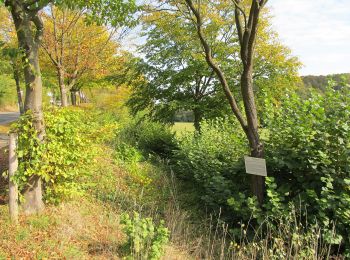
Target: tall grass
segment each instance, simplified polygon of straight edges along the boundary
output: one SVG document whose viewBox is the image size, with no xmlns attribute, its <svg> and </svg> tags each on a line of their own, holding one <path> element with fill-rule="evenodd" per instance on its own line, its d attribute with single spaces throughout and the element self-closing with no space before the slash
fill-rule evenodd
<svg viewBox="0 0 350 260">
<path fill-rule="evenodd" d="M 334 259 L 342 259 L 332 245 L 328 244 L 321 235 L 321 229 L 319 225 L 312 225 L 304 222 L 297 209 L 292 209 L 288 216 L 280 218 L 269 216 L 257 227 L 249 223 L 240 223 L 240 234 L 237 236 L 233 236 L 230 227 L 232 223 L 226 223 L 221 219 L 220 212 L 216 215 L 211 215 L 201 212 L 202 216 L 184 209 L 179 198 L 179 192 L 184 192 L 179 189 L 178 182 L 171 171 L 168 174 L 164 172 L 157 184 L 170 189 L 167 195 L 166 201 L 163 206 L 158 199 L 151 205 L 142 204 L 143 196 L 147 196 L 143 190 L 140 194 L 139 199 L 133 206 L 133 210 L 138 210 L 139 214 L 150 217 L 158 222 L 163 218 L 166 226 L 170 232 L 170 236 L 171 250 L 167 250 L 164 259 L 259 259 L 328 259 L 332 257 Z M 330 235 L 335 236 L 335 231 Z M 179 252 L 184 252 L 180 256 Z M 175 252 L 172 250 L 176 248 Z"/>
<path fill-rule="evenodd" d="M 171 233 L 171 242 L 173 243 L 196 259 L 316 259 L 330 259 L 333 248 L 321 236 L 321 229 L 319 225 L 314 225 L 304 224 L 298 213 L 295 209 L 291 211 L 289 215 L 282 218 L 277 219 L 272 216 L 267 216 L 264 222 L 256 229 L 249 223 L 241 224 L 241 231 L 239 235 L 233 238 L 229 225 L 220 219 L 220 212 L 217 216 L 211 215 L 204 215 L 202 219 L 193 220 L 193 216 L 187 212 L 182 210 L 178 200 L 176 181 L 171 173 L 168 181 L 171 185 L 171 199 L 165 212 L 165 217 L 166 223 Z M 341 259 L 337 251 L 332 255 L 333 259 Z M 336 236 L 333 230 L 332 236 Z"/>
</svg>

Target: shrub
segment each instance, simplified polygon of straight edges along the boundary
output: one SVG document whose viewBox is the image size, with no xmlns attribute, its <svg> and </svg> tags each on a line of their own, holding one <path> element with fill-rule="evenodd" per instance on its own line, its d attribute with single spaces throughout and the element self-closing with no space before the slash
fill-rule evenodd
<svg viewBox="0 0 350 260">
<path fill-rule="evenodd" d="M 245 173 L 242 158 L 247 153 L 246 138 L 238 126 L 226 119 L 220 119 L 203 122 L 201 134 L 194 136 L 189 134 L 180 138 L 178 150 L 173 158 L 173 163 L 179 176 L 187 179 L 194 183 L 203 201 L 208 205 L 214 208 L 222 208 L 226 218 L 235 223 L 239 221 L 250 222 L 252 226 L 261 224 L 267 216 L 283 217 L 289 214 L 291 205 L 295 208 L 300 208 L 300 214 L 307 223 L 318 225 L 322 231 L 322 239 L 328 243 L 342 245 L 349 249 L 350 242 L 348 232 L 350 225 L 350 127 L 349 123 L 350 113 L 350 98 L 348 87 L 341 90 L 328 89 L 324 94 L 314 93 L 306 100 L 295 94 L 289 94 L 282 102 L 278 108 L 268 107 L 268 112 L 264 117 L 264 124 L 266 128 L 261 131 L 264 139 L 269 178 L 266 178 L 267 195 L 263 207 L 259 207 L 255 197 L 251 197 L 249 176 Z M 331 236 L 335 225 L 336 236 Z"/>
<path fill-rule="evenodd" d="M 45 141 L 41 143 L 37 137 L 37 133 L 32 124 L 32 115 L 30 111 L 21 117 L 12 130 L 18 133 L 18 144 L 17 153 L 19 160 L 19 168 L 16 179 L 22 188 L 26 183 L 28 178 L 33 175 L 37 175 L 41 177 L 44 183 L 45 189 L 45 197 L 48 202 L 58 203 L 63 199 L 71 197 L 75 194 L 80 194 L 84 185 L 80 182 L 82 177 L 88 173 L 89 164 L 93 157 L 93 149 L 87 135 L 84 115 L 84 111 L 64 109 L 51 109 L 44 114 L 46 129 Z"/>
<path fill-rule="evenodd" d="M 146 120 L 135 120 L 131 122 L 121 131 L 119 139 L 123 142 L 127 142 L 141 150 L 147 156 L 151 154 L 159 156 L 163 158 L 170 158 L 173 150 L 177 148 L 176 146 L 175 135 L 168 126 L 164 125 L 160 123 Z"/>
<path fill-rule="evenodd" d="M 114 158 L 118 161 L 117 162 L 130 164 L 134 164 L 142 160 L 142 155 L 139 151 L 139 150 L 132 146 L 126 143 L 120 142 L 116 145 L 116 146 L 114 154 Z"/>
<path fill-rule="evenodd" d="M 124 247 L 125 252 L 127 255 L 127 259 L 146 259 L 155 260 L 160 259 L 164 252 L 164 246 L 168 243 L 169 239 L 169 233 L 168 229 L 164 227 L 164 223 L 162 220 L 159 225 L 156 227 L 151 218 L 141 218 L 138 213 L 134 212 L 133 216 L 131 217 L 127 214 L 122 215 L 120 223 L 123 225 L 123 230 L 127 236 L 127 241 Z"/>
<path fill-rule="evenodd" d="M 350 115 L 350 97 L 349 88 L 344 88 L 340 91 L 329 88 L 324 94 L 312 93 L 309 99 L 304 100 L 294 94 L 290 94 L 284 101 L 280 109 L 276 110 L 269 118 L 269 138 L 266 143 L 266 154 L 270 175 L 274 176 L 275 186 L 267 192 L 274 192 L 281 201 L 290 201 L 297 205 L 302 204 L 305 216 L 307 213 L 309 222 L 317 220 L 321 225 L 331 230 L 334 223 L 336 223 L 336 232 L 342 236 L 342 242 L 350 245 L 348 233 L 350 226 L 350 129 L 349 121 Z M 325 238 L 331 243 L 339 243 L 341 237 L 333 238 L 329 237 L 325 232 Z"/>
<path fill-rule="evenodd" d="M 320 234 L 323 232 L 321 227 L 316 224 L 305 224 L 305 220 L 301 221 L 300 215 L 292 206 L 284 216 L 269 216 L 265 217 L 263 222 L 258 226 L 254 226 L 241 224 L 240 232 L 237 240 L 230 243 L 231 258 L 228 259 L 331 259 L 338 259 L 337 252 L 334 256 L 331 249 L 331 245 L 326 242 Z M 330 235 L 335 238 L 337 236 L 333 231 Z M 253 237 L 248 236 L 253 233 Z"/>
<path fill-rule="evenodd" d="M 215 208 L 227 206 L 227 200 L 235 194 L 248 190 L 247 177 L 243 170 L 243 163 L 242 159 L 247 152 L 247 146 L 242 132 L 239 126 L 231 120 L 225 119 L 215 119 L 201 122 L 201 134 L 193 135 L 193 133 L 188 133 L 179 138 L 179 150 L 174 152 L 173 162 L 175 170 L 180 177 L 194 181 L 199 193 L 207 205 Z"/>
</svg>

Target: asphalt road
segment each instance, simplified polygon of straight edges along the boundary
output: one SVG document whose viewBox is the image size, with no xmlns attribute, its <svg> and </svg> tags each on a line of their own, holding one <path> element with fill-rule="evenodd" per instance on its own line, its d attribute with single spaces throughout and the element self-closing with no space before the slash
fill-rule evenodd
<svg viewBox="0 0 350 260">
<path fill-rule="evenodd" d="M 14 121 L 19 117 L 19 113 L 15 112 L 0 112 L 0 125 L 4 125 Z"/>
<path fill-rule="evenodd" d="M 19 117 L 19 113 L 13 112 L 0 112 L 0 125 L 5 125 L 14 121 Z M 7 146 L 8 142 L 8 135 L 5 133 L 0 133 L 0 149 L 6 146 Z"/>
</svg>

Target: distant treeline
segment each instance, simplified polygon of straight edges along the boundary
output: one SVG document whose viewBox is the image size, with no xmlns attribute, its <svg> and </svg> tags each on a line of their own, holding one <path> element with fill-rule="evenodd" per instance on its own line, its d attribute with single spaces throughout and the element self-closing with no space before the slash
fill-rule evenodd
<svg viewBox="0 0 350 260">
<path fill-rule="evenodd" d="M 313 88 L 317 89 L 323 92 L 324 92 L 330 80 L 334 81 L 334 86 L 332 86 L 336 89 L 340 89 L 346 84 L 350 84 L 350 73 L 343 73 L 341 74 L 321 75 L 317 76 L 313 75 L 303 76 L 301 77 L 303 82 L 306 89 Z M 194 118 L 193 113 L 192 111 L 187 111 L 181 110 L 183 111 L 178 111 L 175 115 L 174 121 L 177 122 L 193 122 Z"/>
<path fill-rule="evenodd" d="M 192 111 L 187 111 L 181 110 L 183 111 L 178 111 L 175 115 L 174 121 L 177 122 L 193 122 L 194 120 L 194 116 Z"/>
<path fill-rule="evenodd" d="M 304 83 L 305 87 L 309 88 L 311 87 L 324 91 L 327 86 L 328 86 L 328 81 L 332 79 L 335 83 L 334 87 L 336 88 L 340 88 L 346 84 L 350 84 L 350 73 L 344 73 L 342 74 L 337 74 L 329 75 L 323 76 L 325 75 L 315 76 L 313 75 L 303 76 L 302 79 Z"/>
</svg>

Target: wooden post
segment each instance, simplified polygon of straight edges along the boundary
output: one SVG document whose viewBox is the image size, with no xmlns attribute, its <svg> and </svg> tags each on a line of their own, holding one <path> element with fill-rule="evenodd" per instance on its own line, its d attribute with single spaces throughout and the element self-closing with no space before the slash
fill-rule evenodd
<svg viewBox="0 0 350 260">
<path fill-rule="evenodd" d="M 18 168 L 18 162 L 16 152 L 17 135 L 13 133 L 10 134 L 9 145 L 9 208 L 10 218 L 12 222 L 17 224 L 18 222 L 18 187 L 16 183 L 12 181 L 12 178 L 15 174 Z"/>
</svg>

